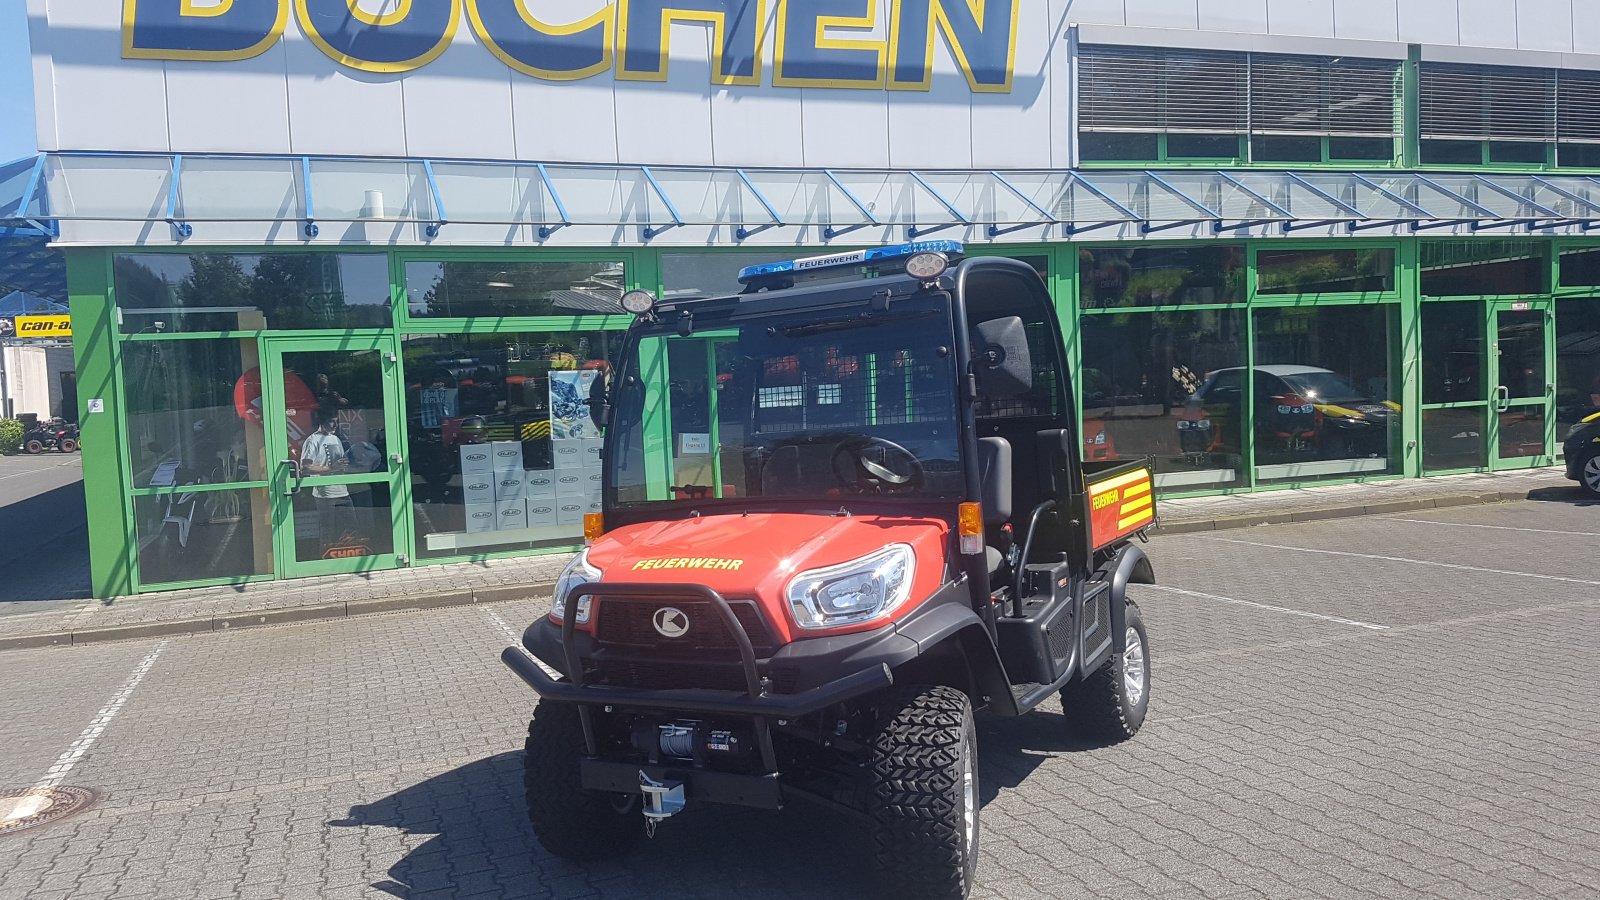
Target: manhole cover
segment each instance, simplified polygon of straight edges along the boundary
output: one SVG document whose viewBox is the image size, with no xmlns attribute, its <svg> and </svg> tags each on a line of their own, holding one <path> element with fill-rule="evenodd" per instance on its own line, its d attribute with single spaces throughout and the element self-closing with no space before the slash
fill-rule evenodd
<svg viewBox="0 0 1600 900">
<path fill-rule="evenodd" d="M 51 788 L 33 788 L 0 792 L 0 836 L 34 827 L 65 817 L 86 807 L 95 799 L 94 794 L 87 789 L 63 786 Z"/>
</svg>

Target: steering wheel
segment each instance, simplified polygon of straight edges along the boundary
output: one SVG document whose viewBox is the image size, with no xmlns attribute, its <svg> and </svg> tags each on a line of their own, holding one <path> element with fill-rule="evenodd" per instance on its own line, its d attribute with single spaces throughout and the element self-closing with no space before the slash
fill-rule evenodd
<svg viewBox="0 0 1600 900">
<path fill-rule="evenodd" d="M 835 476 L 843 486 L 860 489 L 864 481 L 877 485 L 879 490 L 910 489 L 920 488 L 924 482 L 925 470 L 920 460 L 913 452 L 898 444 L 880 437 L 859 437 L 842 441 L 833 452 L 831 464 Z M 882 463 L 868 455 L 874 450 L 882 450 L 887 456 Z M 850 464 L 841 467 L 841 457 L 850 457 Z M 902 465 L 891 465 L 891 460 Z"/>
</svg>

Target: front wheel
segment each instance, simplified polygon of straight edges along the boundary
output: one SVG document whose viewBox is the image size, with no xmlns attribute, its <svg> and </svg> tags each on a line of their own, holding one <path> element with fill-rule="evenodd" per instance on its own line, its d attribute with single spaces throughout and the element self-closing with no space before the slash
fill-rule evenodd
<svg viewBox="0 0 1600 900">
<path fill-rule="evenodd" d="M 66 438 L 61 441 L 59 448 L 63 453 L 71 453 L 78 450 L 78 442 L 70 438 Z"/>
<path fill-rule="evenodd" d="M 867 775 L 876 859 L 887 895 L 909 898 L 966 898 L 971 890 L 976 869 L 979 838 L 979 817 L 976 738 L 972 707 L 966 695 L 953 687 L 910 688 L 892 695 L 886 705 L 883 722 L 872 742 Z"/>
<path fill-rule="evenodd" d="M 1063 712 L 1074 732 L 1088 739 L 1103 743 L 1116 743 L 1132 737 L 1142 725 L 1147 713 L 1151 678 L 1149 645 L 1141 613 L 1134 603 L 1126 601 L 1125 651 L 1115 654 L 1090 676 L 1069 685 L 1060 692 Z"/>
<path fill-rule="evenodd" d="M 525 747 L 525 791 L 530 822 L 537 839 L 553 855 L 576 861 L 591 861 L 622 856 L 632 848 L 642 834 L 644 820 L 636 797 L 582 789 L 579 765 L 586 751 L 577 705 L 544 701 L 536 706 Z"/>
<path fill-rule="evenodd" d="M 41 453 L 45 450 L 45 445 L 41 440 L 35 439 L 31 439 L 25 443 L 24 448 L 27 453 L 36 455 Z"/>
<path fill-rule="evenodd" d="M 1579 484 L 1591 497 L 1600 498 L 1600 450 L 1591 453 L 1578 464 L 1577 471 Z"/>
</svg>

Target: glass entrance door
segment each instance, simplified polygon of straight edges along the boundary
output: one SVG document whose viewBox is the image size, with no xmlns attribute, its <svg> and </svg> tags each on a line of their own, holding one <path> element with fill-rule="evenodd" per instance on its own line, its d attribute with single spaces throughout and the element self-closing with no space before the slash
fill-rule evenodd
<svg viewBox="0 0 1600 900">
<path fill-rule="evenodd" d="M 1489 426 L 1491 467 L 1496 469 L 1519 468 L 1549 465 L 1554 461 L 1554 341 L 1551 303 L 1538 301 L 1492 303 L 1490 313 L 1492 395 Z"/>
<path fill-rule="evenodd" d="M 394 426 L 400 404 L 392 377 L 397 365 L 390 338 L 296 338 L 267 341 L 262 370 L 263 421 L 274 426 L 268 429 L 274 547 L 279 578 L 391 568 L 399 561 L 404 460 L 398 440 L 391 445 L 390 436 L 404 433 Z"/>
</svg>

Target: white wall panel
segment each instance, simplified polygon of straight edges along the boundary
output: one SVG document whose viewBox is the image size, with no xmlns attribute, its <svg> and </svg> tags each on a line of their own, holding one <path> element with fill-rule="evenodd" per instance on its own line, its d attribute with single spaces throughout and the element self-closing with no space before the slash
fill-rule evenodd
<svg viewBox="0 0 1600 900">
<path fill-rule="evenodd" d="M 1063 143 L 1067 112 L 1066 97 L 1056 91 L 1053 58 L 1061 59 L 1061 77 L 1065 79 L 1066 28 L 1053 15 L 1048 3 L 1023 3 L 1020 8 L 1012 94 L 973 94 L 971 98 L 971 154 L 973 165 L 980 168 L 1023 167 L 1050 167 L 1052 136 L 1058 136 Z"/>
<path fill-rule="evenodd" d="M 1399 39 L 1408 43 L 1454 45 L 1460 42 L 1459 15 L 1457 0 L 1401 0 L 1399 7 Z"/>
<path fill-rule="evenodd" d="M 769 2 L 762 61 L 764 68 L 760 86 L 725 86 L 713 88 L 711 98 L 711 122 L 714 162 L 719 165 L 748 166 L 803 166 L 805 159 L 803 125 L 804 121 L 802 91 L 771 86 L 775 55 L 773 50 L 777 5 Z"/>
<path fill-rule="evenodd" d="M 113 0 L 54 0 L 50 7 L 53 94 L 56 122 L 56 143 L 60 149 L 117 149 L 143 151 L 169 150 L 165 76 L 161 62 L 121 60 L 121 1 Z"/>
<path fill-rule="evenodd" d="M 461 28 L 451 48 L 429 65 L 402 80 L 407 155 L 418 157 L 515 158 L 511 70 L 480 44 L 469 28 Z"/>
<path fill-rule="evenodd" d="M 1574 27 L 1573 15 L 1575 6 L 1596 6 L 1595 0 L 1516 0 L 1517 28 L 1518 47 L 1522 49 L 1571 52 L 1574 44 Z"/>
<path fill-rule="evenodd" d="M 609 77 L 572 82 L 547 82 L 519 75 L 512 80 L 513 119 L 517 159 L 553 161 L 618 162 L 614 90 Z"/>
<path fill-rule="evenodd" d="M 622 162 L 704 165 L 712 158 L 711 78 L 711 26 L 702 24 L 673 24 L 670 33 L 668 76 L 665 82 L 618 82 L 615 92 L 615 123 L 618 151 Z"/>
<path fill-rule="evenodd" d="M 50 32 L 47 27 L 48 15 L 48 0 L 27 0 L 26 9 L 31 59 L 34 100 L 36 145 L 39 150 L 58 149 L 55 121 L 54 79 L 51 52 Z"/>
<path fill-rule="evenodd" d="M 1296 35 L 1330 37 L 1334 36 L 1333 0 L 1268 0 L 1268 28 L 1270 33 L 1278 35 Z"/>
<path fill-rule="evenodd" d="M 1198 0 L 1125 0 L 1125 24 L 1134 26 L 1194 29 L 1199 27 Z"/>
<path fill-rule="evenodd" d="M 1121 25 L 1127 24 L 1125 0 L 1064 0 L 1066 7 L 1066 21 L 1075 24 L 1098 24 Z M 1145 2 L 1145 0 L 1129 0 L 1129 2 Z"/>
<path fill-rule="evenodd" d="M 1267 0 L 1198 0 L 1199 29 L 1210 31 L 1221 31 L 1237 33 L 1264 34 L 1268 31 L 1267 10 Z"/>
<path fill-rule="evenodd" d="M 972 107 L 977 96 L 970 89 L 941 35 L 935 39 L 932 57 L 931 84 L 928 91 L 890 91 L 887 106 L 889 164 L 898 168 L 970 168 L 973 164 L 972 133 Z M 1023 98 L 1013 93 L 1012 116 L 1018 120 L 1027 114 L 1014 105 Z M 880 19 L 887 22 L 886 10 L 880 13 Z"/>
<path fill-rule="evenodd" d="M 184 152 L 289 153 L 290 142 L 288 81 L 285 77 L 287 52 L 282 43 L 258 57 L 221 67 L 211 63 L 166 61 L 166 99 L 171 148 Z"/>
<path fill-rule="evenodd" d="M 1355 39 L 1393 41 L 1399 38 L 1398 5 L 1406 0 L 1335 0 L 1334 13 L 1335 35 L 1342 39 Z"/>
<path fill-rule="evenodd" d="M 1513 48 L 1517 46 L 1517 19 L 1515 2 L 1504 0 L 1458 0 L 1458 24 L 1461 45 L 1480 47 L 1502 47 Z"/>
<path fill-rule="evenodd" d="M 1572 32 L 1575 52 L 1586 54 L 1600 54 L 1600 3 L 1580 2 L 1573 5 Z"/>
<path fill-rule="evenodd" d="M 291 27 L 282 44 L 287 54 L 291 146 L 294 153 L 349 155 L 404 156 L 406 151 L 403 90 L 399 76 L 368 73 L 334 65 L 322 52 Z"/>
</svg>

